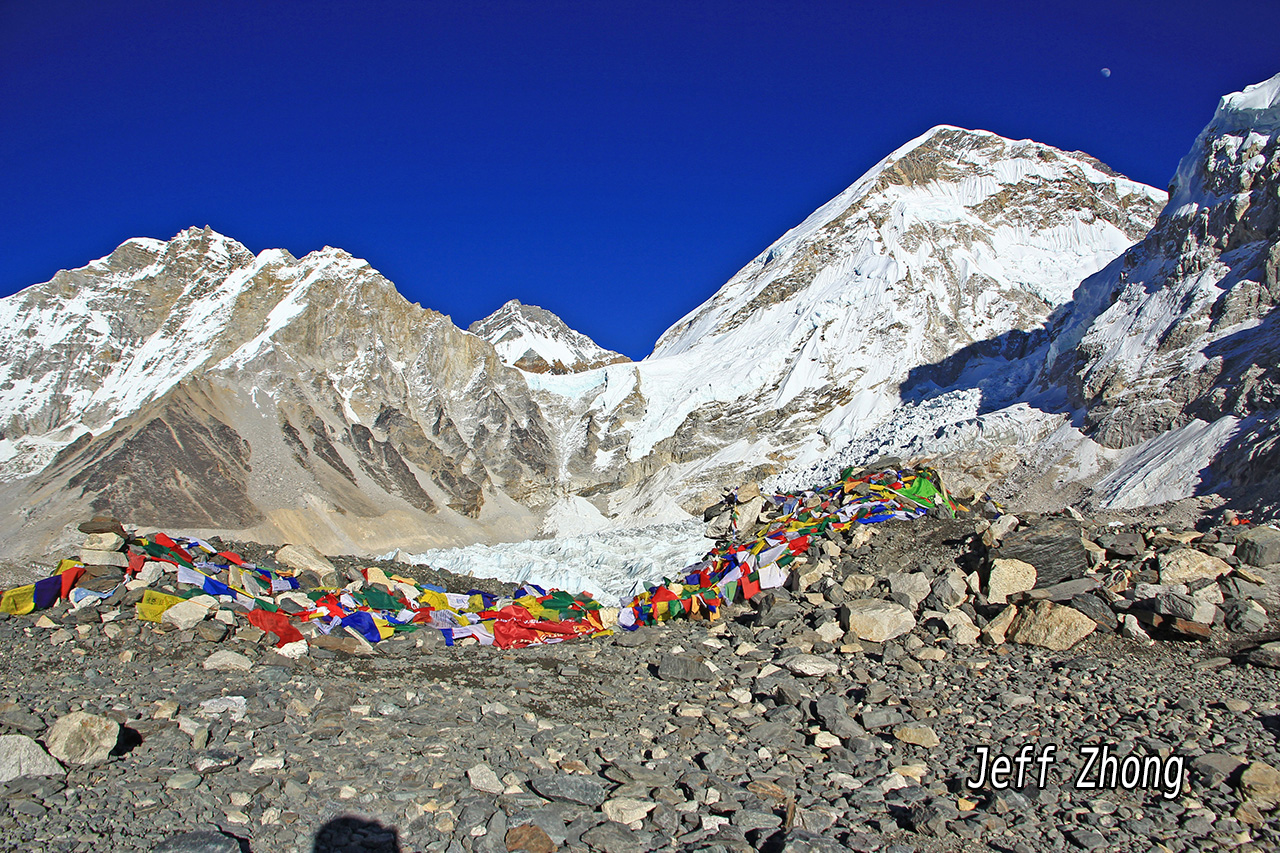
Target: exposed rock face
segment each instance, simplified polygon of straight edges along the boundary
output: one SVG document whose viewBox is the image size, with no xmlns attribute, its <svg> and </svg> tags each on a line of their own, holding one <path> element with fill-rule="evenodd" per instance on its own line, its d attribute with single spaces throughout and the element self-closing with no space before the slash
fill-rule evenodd
<svg viewBox="0 0 1280 853">
<path fill-rule="evenodd" d="M 1278 77 L 1223 98 L 1214 117 L 1181 163 L 1172 183 L 1170 200 L 1154 229 L 1109 272 L 1081 288 L 1111 294 L 1065 363 L 1074 400 L 1086 407 L 1086 430 L 1106 447 L 1126 447 L 1197 418 L 1210 422 L 1226 415 L 1243 418 L 1262 413 L 1269 421 L 1280 404 L 1280 380 L 1274 356 L 1280 339 L 1270 313 L 1280 296 L 1280 82 Z M 1056 345 L 1060 353 L 1075 337 L 1067 333 Z"/>
<path fill-rule="evenodd" d="M 587 336 L 570 328 L 555 314 L 537 306 L 524 305 L 513 298 L 492 314 L 470 325 L 467 331 L 489 341 L 506 364 L 528 372 L 562 374 L 580 372 L 610 364 L 629 362 L 629 358 L 619 353 L 602 348 Z"/>
<path fill-rule="evenodd" d="M 367 550 L 406 544 L 406 536 L 423 546 L 495 537 L 488 524 L 503 524 L 507 536 L 531 532 L 536 523 L 529 509 L 547 501 L 555 476 L 555 455 L 547 424 L 518 371 L 506 366 L 487 342 L 456 328 L 444 315 L 409 304 L 368 264 L 332 248 L 297 259 L 278 249 L 252 255 L 245 247 L 206 228 L 185 230 L 171 241 L 131 240 L 105 258 L 0 301 L 0 415 L 6 443 L 17 452 L 4 465 L 1 499 L 27 510 L 15 532 L 38 547 L 53 510 L 106 512 L 143 526 L 240 531 L 240 535 L 274 541 L 308 541 L 329 550 Z M 486 521 L 485 503 L 501 494 L 505 520 Z"/>
</svg>

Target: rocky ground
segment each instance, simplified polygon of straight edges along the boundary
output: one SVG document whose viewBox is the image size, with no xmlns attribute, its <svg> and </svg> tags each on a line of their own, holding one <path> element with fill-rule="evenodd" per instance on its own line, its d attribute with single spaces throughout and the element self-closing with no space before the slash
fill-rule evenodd
<svg viewBox="0 0 1280 853">
<path fill-rule="evenodd" d="M 0 844 L 4 850 L 405 851 L 891 850 L 1271 850 L 1280 847 L 1277 656 L 1257 647 L 1277 637 L 1275 621 L 1233 602 L 1254 601 L 1273 614 L 1280 573 L 1241 563 L 1234 527 L 1189 532 L 1087 522 L 1091 585 L 1058 572 L 1080 554 L 1041 547 L 1069 518 L 1033 520 L 982 545 L 972 520 L 929 519 L 881 524 L 870 540 L 834 532 L 815 542 L 787 588 L 772 590 L 714 622 L 675 622 L 606 638 L 510 651 L 473 645 L 445 648 L 430 631 L 396 636 L 359 655 L 315 647 L 296 661 L 279 656 L 257 628 L 211 618 L 186 631 L 136 620 L 127 601 L 0 619 L 4 692 L 0 707 L 0 771 L 6 774 Z M 1061 651 L 1035 643 L 1028 626 L 1037 596 L 1093 618 L 1097 628 Z M 1041 561 L 1038 587 L 1007 594 L 1022 621 L 1001 624 L 1007 603 L 993 599 L 995 562 L 1019 554 Z M 862 638 L 858 601 L 892 603 L 911 615 L 910 629 L 882 642 Z M 1230 570 L 1209 582 L 1160 583 L 1187 546 Z M 38 741 L 64 763 L 34 772 L 44 750 L 5 772 L 27 740 Z M 1185 624 L 1164 611 L 1216 600 L 1206 623 Z M 1118 770 L 1147 772 L 1136 786 L 1098 777 L 1098 767 L 1113 756 Z M 1000 755 L 1011 759 L 1006 788 L 993 785 Z M 953 589 L 956 573 L 970 577 L 968 589 Z M 454 589 L 474 583 L 433 575 Z M 120 724 L 95 734 L 97 717 Z M 1026 755 L 1025 779 L 1017 779 L 1017 756 Z"/>
</svg>

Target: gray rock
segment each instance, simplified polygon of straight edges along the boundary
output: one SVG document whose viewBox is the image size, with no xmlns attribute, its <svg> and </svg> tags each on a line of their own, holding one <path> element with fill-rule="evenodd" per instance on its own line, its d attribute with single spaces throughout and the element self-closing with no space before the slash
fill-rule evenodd
<svg viewBox="0 0 1280 853">
<path fill-rule="evenodd" d="M 1265 526 L 1251 529 L 1237 535 L 1235 556 L 1247 564 L 1260 567 L 1280 563 L 1280 530 Z"/>
<path fill-rule="evenodd" d="M 1256 599 L 1262 596 L 1262 587 L 1256 584 L 1251 583 L 1233 575 L 1219 579 L 1219 586 L 1225 598 L 1250 599 Z"/>
<path fill-rule="evenodd" d="M 1098 595 L 1090 593 L 1074 596 L 1070 601 L 1070 606 L 1094 620 L 1102 628 L 1114 633 L 1118 627 L 1118 618 L 1110 606 Z"/>
<path fill-rule="evenodd" d="M 907 819 L 909 825 L 915 832 L 936 836 L 943 836 L 947 834 L 947 823 L 958 818 L 959 813 L 955 806 L 940 799 L 936 799 L 928 802 L 916 804 L 910 808 Z"/>
<path fill-rule="evenodd" d="M 1206 786 L 1211 788 L 1231 779 L 1239 769 L 1245 766 L 1246 761 L 1237 756 L 1224 753 L 1209 753 L 1195 757 L 1191 761 L 1191 767 L 1201 778 Z"/>
<path fill-rule="evenodd" d="M 242 849 L 238 840 L 231 836 L 218 832 L 205 831 L 201 832 L 187 832 L 169 836 L 153 849 L 153 853 L 239 853 Z"/>
<path fill-rule="evenodd" d="M 643 830 L 633 831 L 626 826 L 612 821 L 607 821 L 582 833 L 581 839 L 590 849 L 605 851 L 609 853 L 646 853 L 655 847 L 655 838 L 652 833 Z"/>
<path fill-rule="evenodd" d="M 740 809 L 732 815 L 731 823 L 745 833 L 759 829 L 772 829 L 782 825 L 782 818 L 770 812 L 753 809 Z"/>
<path fill-rule="evenodd" d="M 784 853 L 848 853 L 848 848 L 834 839 L 825 837 L 802 829 L 791 829 L 784 838 L 780 850 Z"/>
<path fill-rule="evenodd" d="M 188 790 L 193 789 L 199 786 L 204 778 L 198 773 L 190 771 L 180 770 L 170 775 L 165 784 L 166 788 L 178 790 Z"/>
<path fill-rule="evenodd" d="M 114 720 L 78 711 L 64 716 L 57 720 L 45 736 L 45 744 L 50 754 L 63 763 L 83 766 L 97 764 L 106 760 L 119 741 L 120 727 Z"/>
<path fill-rule="evenodd" d="M 1067 836 L 1076 847 L 1086 850 L 1102 849 L 1108 846 L 1105 837 L 1095 830 L 1086 828 L 1075 828 L 1067 831 Z"/>
<path fill-rule="evenodd" d="M 1082 528 L 1080 523 L 1067 518 L 1038 517 L 1034 519 L 1024 519 L 1018 529 L 1004 537 L 999 548 L 991 551 L 991 558 L 1017 559 L 1035 566 L 1037 571 L 1037 583 L 1042 586 L 1049 586 L 1066 580 L 1083 576 L 1088 571 L 1088 556 L 1082 540 Z"/>
<path fill-rule="evenodd" d="M 814 705 L 815 714 L 822 724 L 824 729 L 834 735 L 841 738 L 856 737 L 864 735 L 865 731 L 848 713 L 848 702 L 842 697 L 829 694 L 825 694 L 818 698 Z"/>
<path fill-rule="evenodd" d="M 1110 559 L 1127 559 L 1139 556 L 1146 551 L 1146 542 L 1140 534 L 1134 533 L 1105 533 L 1096 537 L 1097 544 L 1106 550 Z"/>
<path fill-rule="evenodd" d="M 1155 600 L 1155 612 L 1203 624 L 1213 624 L 1216 609 L 1215 604 L 1197 600 L 1189 596 L 1171 592 L 1165 592 L 1158 595 Z"/>
<path fill-rule="evenodd" d="M 1239 633 L 1255 633 L 1264 630 L 1268 622 L 1268 615 L 1265 609 L 1255 601 L 1251 600 L 1234 599 L 1224 605 L 1225 623 L 1228 630 Z"/>
<path fill-rule="evenodd" d="M 860 714 L 861 725 L 868 730 L 875 730 L 885 728 L 902 722 L 903 718 L 899 712 L 888 708 L 866 708 Z"/>
<path fill-rule="evenodd" d="M 60 763 L 51 756 L 37 743 L 29 737 L 17 734 L 0 736 L 0 783 L 6 783 L 13 779 L 25 776 L 59 776 L 66 773 Z"/>
<path fill-rule="evenodd" d="M 1049 586 L 1044 586 L 1031 590 L 1027 596 L 1032 600 L 1047 600 L 1061 603 L 1069 601 L 1079 595 L 1098 589 L 1100 585 L 1098 578 L 1094 576 L 1063 581 Z"/>
<path fill-rule="evenodd" d="M 926 597 L 923 603 L 925 607 L 943 612 L 953 609 L 966 599 L 968 592 L 968 584 L 963 573 L 958 570 L 952 570 L 938 578 L 933 582 L 930 595 Z"/>
<path fill-rule="evenodd" d="M 538 794 L 549 799 L 567 801 L 594 807 L 600 806 L 607 797 L 607 791 L 604 785 L 593 778 L 577 774 L 558 774 L 531 778 L 528 785 Z"/>
<path fill-rule="evenodd" d="M 711 670 L 702 660 L 686 655 L 678 655 L 666 654 L 660 661 L 657 674 L 659 679 L 666 681 L 709 682 L 715 680 L 715 675 Z"/>
</svg>

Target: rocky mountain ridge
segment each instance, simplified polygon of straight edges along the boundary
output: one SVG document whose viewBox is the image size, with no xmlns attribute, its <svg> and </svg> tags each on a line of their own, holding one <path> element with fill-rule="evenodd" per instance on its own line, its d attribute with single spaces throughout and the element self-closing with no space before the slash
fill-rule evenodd
<svg viewBox="0 0 1280 853">
<path fill-rule="evenodd" d="M 18 508 L 17 528 L 48 537 L 46 517 L 79 506 L 114 512 L 133 505 L 157 523 L 181 523 L 201 529 L 242 529 L 267 539 L 304 535 L 338 550 L 380 548 L 405 535 L 425 546 L 492 535 L 484 508 L 496 502 L 504 526 L 532 532 L 537 524 L 527 505 L 537 505 L 551 485 L 552 460 L 547 430 L 518 370 L 507 367 L 488 343 L 458 329 L 443 315 L 410 304 L 367 263 L 330 248 L 297 260 L 277 249 L 254 256 L 245 247 L 207 228 L 186 230 L 170 241 L 129 241 L 110 256 L 2 301 L 8 323 L 0 338 L 6 358 L 1 402 L 9 460 L 8 504 Z M 48 447 L 58 454 L 32 476 L 28 447 Z"/>
</svg>

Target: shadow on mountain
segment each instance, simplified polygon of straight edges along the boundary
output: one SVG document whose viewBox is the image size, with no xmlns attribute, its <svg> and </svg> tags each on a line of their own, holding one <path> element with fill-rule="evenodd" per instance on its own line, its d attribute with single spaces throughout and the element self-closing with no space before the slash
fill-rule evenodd
<svg viewBox="0 0 1280 853">
<path fill-rule="evenodd" d="M 912 368 L 898 390 L 903 404 L 919 405 L 944 393 L 975 389 L 980 392 L 978 414 L 987 414 L 1022 400 L 1035 379 L 1044 358 L 1049 338 L 1044 328 L 1030 331 L 1012 330 L 996 337 L 968 344 L 940 361 Z"/>
<path fill-rule="evenodd" d="M 392 853 L 401 853 L 398 830 L 392 826 L 385 826 L 376 821 L 348 815 L 343 815 L 326 822 L 316 833 L 312 853 Z"/>
</svg>

